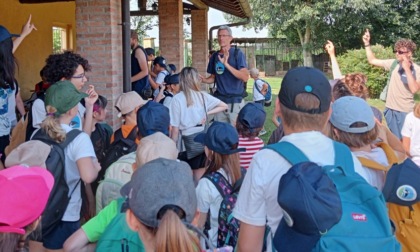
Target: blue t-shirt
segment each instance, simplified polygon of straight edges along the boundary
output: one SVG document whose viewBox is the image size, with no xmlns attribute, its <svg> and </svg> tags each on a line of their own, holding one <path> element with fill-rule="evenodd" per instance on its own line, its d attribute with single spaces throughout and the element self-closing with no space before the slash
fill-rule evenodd
<svg viewBox="0 0 420 252">
<path fill-rule="evenodd" d="M 224 55 L 219 52 L 215 52 L 211 57 L 208 65 L 207 72 L 215 76 L 215 80 L 217 87 L 217 91 L 216 96 L 221 100 L 228 103 L 240 103 L 242 100 L 242 96 L 244 89 L 243 81 L 235 77 L 231 72 L 226 69 L 222 63 L 218 60 L 218 55 Z M 229 56 L 228 63 L 233 67 L 238 70 L 243 68 L 247 68 L 246 59 L 244 53 L 240 49 L 232 46 L 229 50 Z M 235 56 L 235 50 L 237 51 Z"/>
</svg>

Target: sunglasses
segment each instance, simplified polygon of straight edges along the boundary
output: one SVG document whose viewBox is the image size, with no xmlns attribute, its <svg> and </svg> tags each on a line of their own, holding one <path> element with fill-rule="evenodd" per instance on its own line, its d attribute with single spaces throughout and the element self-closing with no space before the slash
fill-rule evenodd
<svg viewBox="0 0 420 252">
<path fill-rule="evenodd" d="M 394 53 L 396 53 L 400 55 L 408 53 L 408 51 L 394 50 Z"/>
</svg>

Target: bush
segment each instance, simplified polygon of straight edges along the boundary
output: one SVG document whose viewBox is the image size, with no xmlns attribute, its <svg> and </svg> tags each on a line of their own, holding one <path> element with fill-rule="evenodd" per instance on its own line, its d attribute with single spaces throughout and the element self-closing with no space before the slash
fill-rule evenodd
<svg viewBox="0 0 420 252">
<path fill-rule="evenodd" d="M 370 98 L 378 98 L 381 92 L 386 84 L 388 77 L 389 72 L 380 67 L 376 67 L 368 63 L 366 55 L 365 49 L 353 49 L 355 50 L 350 50 L 343 54 L 337 57 L 340 68 L 343 74 L 352 73 L 362 73 L 366 75 L 368 79 L 367 85 L 370 93 Z M 376 58 L 381 59 L 394 59 L 395 56 L 391 47 L 386 48 L 380 45 L 371 46 Z"/>
</svg>

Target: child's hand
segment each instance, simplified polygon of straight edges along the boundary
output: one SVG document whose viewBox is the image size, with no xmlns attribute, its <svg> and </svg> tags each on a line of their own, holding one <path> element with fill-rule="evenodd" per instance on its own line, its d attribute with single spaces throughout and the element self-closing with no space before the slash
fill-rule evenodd
<svg viewBox="0 0 420 252">
<path fill-rule="evenodd" d="M 96 91 L 95 90 L 93 85 L 89 85 L 89 87 L 87 91 L 86 92 L 89 96 L 85 98 L 85 101 L 86 105 L 91 105 L 92 107 L 98 98 L 98 95 Z"/>
</svg>

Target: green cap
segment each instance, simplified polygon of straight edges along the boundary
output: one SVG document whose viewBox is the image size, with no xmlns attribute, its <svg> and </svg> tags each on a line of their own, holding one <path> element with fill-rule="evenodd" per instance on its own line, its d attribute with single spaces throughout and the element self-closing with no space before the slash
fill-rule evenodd
<svg viewBox="0 0 420 252">
<path fill-rule="evenodd" d="M 52 106 L 57 110 L 56 115 L 60 115 L 65 113 L 77 105 L 81 100 L 83 98 L 87 97 L 88 95 L 77 90 L 75 86 L 70 81 L 66 80 L 57 82 L 49 87 L 46 93 L 45 100 L 45 106 Z"/>
</svg>

